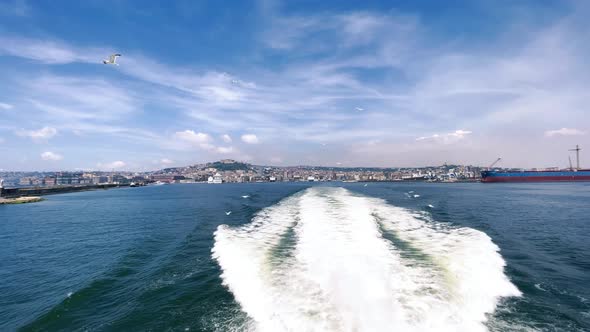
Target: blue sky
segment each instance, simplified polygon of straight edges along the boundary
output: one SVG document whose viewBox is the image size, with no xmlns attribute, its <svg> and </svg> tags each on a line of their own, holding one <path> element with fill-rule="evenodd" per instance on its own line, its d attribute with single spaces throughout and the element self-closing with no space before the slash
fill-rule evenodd
<svg viewBox="0 0 590 332">
<path fill-rule="evenodd" d="M 0 170 L 116 169 L 147 170 L 231 158 L 259 164 L 290 165 L 377 166 L 417 166 L 441 164 L 445 162 L 486 165 L 501 155 L 505 166 L 532 167 L 567 166 L 568 149 L 577 144 L 588 147 L 590 131 L 590 27 L 587 23 L 590 7 L 585 1 L 321 1 L 169 1 L 46 1 L 0 0 Z M 118 67 L 102 65 L 101 61 L 113 52 L 123 53 Z"/>
</svg>

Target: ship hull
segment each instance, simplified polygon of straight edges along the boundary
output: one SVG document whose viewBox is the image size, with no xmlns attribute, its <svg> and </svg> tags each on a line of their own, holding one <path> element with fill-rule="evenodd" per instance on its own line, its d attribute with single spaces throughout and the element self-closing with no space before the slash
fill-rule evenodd
<svg viewBox="0 0 590 332">
<path fill-rule="evenodd" d="M 578 171 L 535 171 L 513 172 L 504 172 L 486 171 L 482 172 L 482 182 L 486 183 L 511 182 L 569 182 L 590 181 L 590 170 L 582 170 Z"/>
</svg>

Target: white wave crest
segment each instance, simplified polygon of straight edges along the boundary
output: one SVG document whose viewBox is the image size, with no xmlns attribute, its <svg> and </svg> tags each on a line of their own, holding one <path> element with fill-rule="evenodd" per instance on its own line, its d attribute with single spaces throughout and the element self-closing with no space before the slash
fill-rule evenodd
<svg viewBox="0 0 590 332">
<path fill-rule="evenodd" d="M 454 227 L 432 221 L 410 211 L 387 204 L 384 200 L 356 195 L 342 188 L 321 188 L 315 187 L 290 197 L 258 213 L 251 223 L 237 228 L 222 226 L 216 231 L 213 255 L 221 267 L 223 281 L 253 322 L 243 329 L 265 331 L 485 331 L 486 314 L 492 313 L 501 297 L 519 296 L 520 292 L 503 273 L 505 263 L 499 253 L 499 249 L 486 234 L 473 229 Z"/>
</svg>

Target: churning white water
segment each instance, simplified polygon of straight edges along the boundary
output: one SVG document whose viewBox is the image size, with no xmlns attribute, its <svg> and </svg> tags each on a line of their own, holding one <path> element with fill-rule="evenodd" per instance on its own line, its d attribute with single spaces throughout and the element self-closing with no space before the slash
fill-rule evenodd
<svg viewBox="0 0 590 332">
<path fill-rule="evenodd" d="M 485 233 L 473 229 L 438 223 L 411 211 L 393 206 L 380 199 L 356 195 L 343 188 L 315 187 L 303 191 L 259 212 L 251 223 L 237 228 L 220 226 L 215 234 L 213 256 L 221 266 L 224 284 L 229 288 L 252 323 L 242 329 L 260 331 L 485 331 L 486 314 L 492 313 L 501 297 L 519 296 L 520 292 L 503 273 L 505 263 L 499 253 L 499 249 Z"/>
</svg>

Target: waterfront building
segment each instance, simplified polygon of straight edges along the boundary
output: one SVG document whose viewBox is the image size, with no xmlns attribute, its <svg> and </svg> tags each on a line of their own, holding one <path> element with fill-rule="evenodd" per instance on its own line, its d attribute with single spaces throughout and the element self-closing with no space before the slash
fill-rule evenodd
<svg viewBox="0 0 590 332">
<path fill-rule="evenodd" d="M 56 173 L 56 180 L 55 180 L 57 185 L 71 185 L 80 184 L 82 176 L 82 173 L 78 172 L 60 172 Z"/>
</svg>

